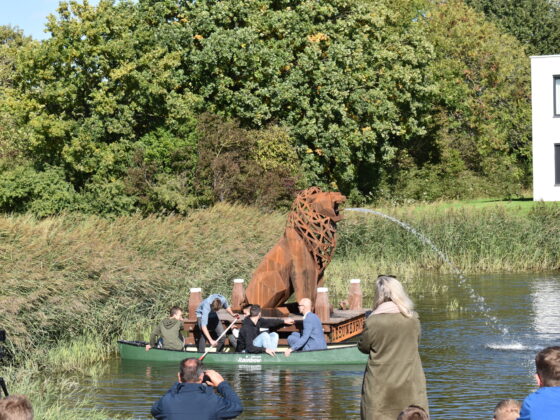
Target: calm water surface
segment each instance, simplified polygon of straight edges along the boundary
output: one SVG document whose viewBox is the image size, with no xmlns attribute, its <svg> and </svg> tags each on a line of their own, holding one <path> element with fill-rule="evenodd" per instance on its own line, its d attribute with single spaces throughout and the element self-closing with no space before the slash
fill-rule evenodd
<svg viewBox="0 0 560 420">
<path fill-rule="evenodd" d="M 526 275 L 498 275 L 469 277 L 473 287 L 485 300 L 492 313 L 509 332 L 506 336 L 490 327 L 484 314 L 468 310 L 472 305 L 466 291 L 457 287 L 454 277 L 437 277 L 434 281 L 448 283 L 449 289 L 445 296 L 435 297 L 419 295 L 413 296 L 421 318 L 423 331 L 420 350 L 427 379 L 432 419 L 491 419 L 493 407 L 502 398 L 521 399 L 534 389 L 534 356 L 539 349 L 552 345 L 560 345 L 560 275 Z M 350 367 L 338 366 L 329 367 L 287 368 L 250 366 L 224 367 L 217 366 L 217 370 L 234 386 L 246 407 L 242 419 L 288 419 L 292 418 L 329 419 L 359 418 L 359 409 L 363 367 L 357 366 Z M 152 418 L 149 414 L 151 404 L 171 386 L 176 378 L 177 366 L 134 362 L 124 362 L 116 359 L 109 362 L 102 376 L 85 387 L 89 393 L 94 386 L 96 404 L 106 409 L 115 418 L 123 417 L 139 419 Z M 447 303 L 454 298 L 458 300 L 463 309 L 455 312 L 446 311 Z"/>
</svg>

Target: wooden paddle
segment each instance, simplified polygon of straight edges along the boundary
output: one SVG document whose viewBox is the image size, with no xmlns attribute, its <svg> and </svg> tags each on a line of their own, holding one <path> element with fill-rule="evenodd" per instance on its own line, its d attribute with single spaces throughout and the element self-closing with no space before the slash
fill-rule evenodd
<svg viewBox="0 0 560 420">
<path fill-rule="evenodd" d="M 220 342 L 219 341 L 227 332 L 227 331 L 235 325 L 236 321 L 239 318 L 234 318 L 233 322 L 228 326 L 216 340 L 216 342 Z M 206 355 L 210 352 L 210 349 L 209 349 L 201 356 L 200 356 L 198 360 L 202 361 Z"/>
</svg>

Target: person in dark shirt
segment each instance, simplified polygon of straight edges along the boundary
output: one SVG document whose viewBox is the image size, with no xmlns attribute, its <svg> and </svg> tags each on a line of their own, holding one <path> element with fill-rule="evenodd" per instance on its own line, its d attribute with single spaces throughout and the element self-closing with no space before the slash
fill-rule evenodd
<svg viewBox="0 0 560 420">
<path fill-rule="evenodd" d="M 249 317 L 244 319 L 239 334 L 236 352 L 240 352 L 244 351 L 248 353 L 266 353 L 274 357 L 278 343 L 279 335 L 275 332 L 269 332 L 269 329 L 278 328 L 284 325 L 291 325 L 295 322 L 292 318 L 280 319 L 263 319 L 261 316 L 261 307 L 258 305 L 252 305 L 249 312 Z"/>
<path fill-rule="evenodd" d="M 207 420 L 236 418 L 243 412 L 243 406 L 237 394 L 218 372 L 211 370 L 204 370 L 201 362 L 196 357 L 182 360 L 178 374 L 178 382 L 173 385 L 166 394 L 153 404 L 151 411 L 152 416 L 158 420 Z M 213 392 L 215 387 L 218 393 Z"/>
</svg>

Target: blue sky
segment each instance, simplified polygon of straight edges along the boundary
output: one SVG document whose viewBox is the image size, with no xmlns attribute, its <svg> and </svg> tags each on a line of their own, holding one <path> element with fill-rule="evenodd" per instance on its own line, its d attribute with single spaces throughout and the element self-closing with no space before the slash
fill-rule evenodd
<svg viewBox="0 0 560 420">
<path fill-rule="evenodd" d="M 36 39 L 45 39 L 49 35 L 43 32 L 49 14 L 55 13 L 60 0 L 0 0 L 0 25 L 8 25 L 17 26 L 24 31 L 25 35 L 30 35 Z M 100 0 L 89 0 L 89 4 L 97 4 Z"/>
</svg>

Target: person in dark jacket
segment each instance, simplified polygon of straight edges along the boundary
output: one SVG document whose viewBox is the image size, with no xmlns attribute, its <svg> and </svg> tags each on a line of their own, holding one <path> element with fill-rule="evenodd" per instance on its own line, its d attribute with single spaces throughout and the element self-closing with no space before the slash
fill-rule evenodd
<svg viewBox="0 0 560 420">
<path fill-rule="evenodd" d="M 152 416 L 158 420 L 211 420 L 235 418 L 241 414 L 243 410 L 242 403 L 233 389 L 223 378 L 219 373 L 213 370 L 204 370 L 201 361 L 195 358 L 188 358 L 181 362 L 178 377 L 179 382 L 175 383 L 166 394 L 153 404 L 151 411 Z M 214 391 L 214 386 L 218 390 L 218 395 Z"/>
<path fill-rule="evenodd" d="M 150 339 L 150 343 L 145 346 L 147 352 L 152 348 L 156 346 L 157 338 L 161 339 L 163 343 L 161 348 L 172 350 L 183 350 L 184 344 L 184 340 L 181 332 L 184 328 L 184 321 L 182 317 L 182 311 L 180 307 L 174 306 L 170 309 L 170 316 L 160 322 L 152 332 Z"/>
<path fill-rule="evenodd" d="M 279 337 L 277 333 L 267 331 L 270 329 L 278 328 L 284 325 L 291 325 L 295 322 L 292 318 L 280 319 L 263 319 L 261 316 L 261 307 L 258 305 L 251 305 L 249 312 L 249 317 L 245 318 L 242 324 L 239 334 L 236 351 L 240 352 L 244 351 L 248 353 L 265 353 L 274 356 L 278 343 Z"/>
</svg>

